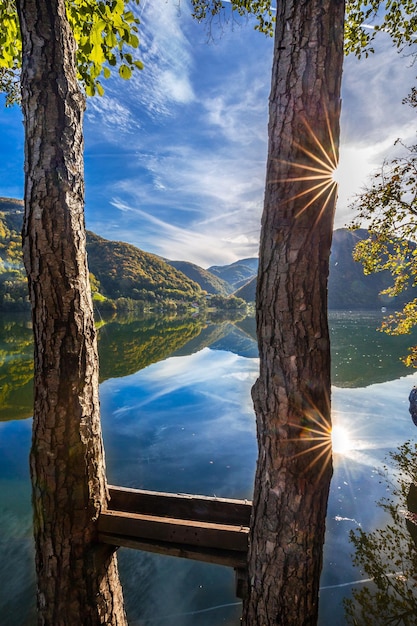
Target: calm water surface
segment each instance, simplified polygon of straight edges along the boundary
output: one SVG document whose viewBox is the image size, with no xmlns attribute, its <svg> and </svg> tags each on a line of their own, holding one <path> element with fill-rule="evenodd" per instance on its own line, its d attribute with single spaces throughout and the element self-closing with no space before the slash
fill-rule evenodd
<svg viewBox="0 0 417 626">
<path fill-rule="evenodd" d="M 100 330 L 102 420 L 109 482 L 130 487 L 251 499 L 256 458 L 255 424 L 249 391 L 257 375 L 258 363 L 253 320 L 207 325 L 198 320 L 187 321 L 163 319 L 106 323 Z M 383 513 L 374 503 L 387 492 L 379 474 L 388 452 L 417 434 L 408 412 L 408 394 L 417 378 L 398 361 L 414 337 L 388 337 L 375 331 L 381 314 L 332 313 L 331 318 L 333 371 L 332 407 L 334 424 L 350 434 L 342 452 L 335 454 L 335 468 L 330 495 L 320 601 L 320 626 L 344 625 L 342 600 L 363 577 L 352 567 L 348 532 L 360 526 L 367 531 L 383 523 Z M 26 321 L 15 318 L 0 321 L 0 420 L 0 444 L 0 613 L 2 626 L 22 626 L 34 624 L 34 581 L 29 478 L 27 465 L 31 427 L 30 412 L 31 400 L 30 329 Z M 234 572 L 228 568 L 123 549 L 118 554 L 130 625 L 198 626 L 239 625 L 241 605 L 234 593 Z"/>
</svg>

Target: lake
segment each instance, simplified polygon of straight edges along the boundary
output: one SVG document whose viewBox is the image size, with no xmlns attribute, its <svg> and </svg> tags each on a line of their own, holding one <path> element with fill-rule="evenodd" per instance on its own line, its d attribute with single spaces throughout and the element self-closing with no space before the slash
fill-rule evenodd
<svg viewBox="0 0 417 626">
<path fill-rule="evenodd" d="M 189 320 L 162 317 L 103 321 L 99 329 L 102 421 L 109 483 L 128 487 L 236 498 L 251 498 L 257 451 L 254 416 L 249 390 L 257 376 L 258 363 L 254 320 L 250 318 L 233 321 L 207 322 L 197 317 Z M 369 531 L 385 522 L 385 513 L 374 503 L 386 494 L 386 485 L 380 474 L 389 451 L 410 439 L 415 440 L 417 432 L 408 412 L 408 393 L 417 380 L 417 374 L 406 368 L 399 359 L 417 336 L 390 337 L 376 331 L 382 313 L 331 312 L 330 317 L 332 344 L 332 409 L 334 425 L 346 431 L 334 457 L 334 469 L 329 502 L 320 599 L 320 625 L 345 624 L 342 598 L 348 597 L 352 588 L 362 584 L 363 574 L 352 566 L 349 531 L 358 527 Z M 35 624 L 35 593 L 28 458 L 31 432 L 31 329 L 26 317 L 1 316 L 0 323 L 0 611 L 2 626 L 23 626 Z M 130 626 L 198 626 L 239 625 L 241 605 L 234 591 L 234 572 L 228 568 L 121 548 L 118 558 Z"/>
</svg>

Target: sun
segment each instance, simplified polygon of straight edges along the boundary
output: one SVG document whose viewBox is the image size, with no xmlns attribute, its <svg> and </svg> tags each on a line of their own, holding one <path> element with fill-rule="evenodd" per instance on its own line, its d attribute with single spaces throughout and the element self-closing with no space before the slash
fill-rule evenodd
<svg viewBox="0 0 417 626">
<path fill-rule="evenodd" d="M 334 183 L 339 186 L 341 182 L 342 178 L 342 173 L 340 164 L 338 164 L 337 167 L 335 167 L 331 173 L 331 177 Z"/>
<path fill-rule="evenodd" d="M 334 426 L 331 431 L 331 435 L 332 447 L 334 453 L 339 454 L 344 454 L 349 451 L 352 447 L 352 442 L 349 435 L 348 431 L 344 428 L 339 426 Z"/>
<path fill-rule="evenodd" d="M 338 154 L 332 132 L 329 117 L 326 111 L 326 120 L 329 146 L 325 147 L 320 141 L 306 119 L 301 119 L 316 149 L 317 153 L 296 142 L 293 144 L 310 159 L 310 164 L 293 162 L 278 159 L 279 163 L 290 165 L 295 173 L 288 177 L 271 181 L 275 183 L 306 182 L 307 186 L 304 190 L 288 198 L 286 202 L 305 197 L 305 202 L 295 215 L 297 219 L 318 200 L 323 202 L 315 223 L 320 220 L 327 206 L 337 195 L 339 171 L 338 173 Z"/>
</svg>

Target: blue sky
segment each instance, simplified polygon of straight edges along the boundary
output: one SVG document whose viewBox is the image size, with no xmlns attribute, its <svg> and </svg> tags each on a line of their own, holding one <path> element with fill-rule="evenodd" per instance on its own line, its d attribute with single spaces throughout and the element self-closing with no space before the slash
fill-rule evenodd
<svg viewBox="0 0 417 626">
<path fill-rule="evenodd" d="M 211 38 L 205 25 L 191 20 L 188 0 L 142 0 L 139 10 L 141 21 L 139 54 L 146 67 L 127 82 L 115 78 L 105 82 L 106 93 L 103 98 L 89 99 L 85 119 L 86 222 L 88 228 L 106 238 L 130 242 L 147 251 L 175 260 L 188 260 L 205 267 L 257 255 L 260 219 L 262 210 L 267 142 L 267 114 L 273 41 L 253 30 L 254 22 L 246 21 L 219 29 L 213 26 Z M 347 209 L 349 198 L 358 193 L 370 174 L 388 153 L 397 137 L 415 139 L 415 111 L 400 102 L 415 81 L 415 68 L 410 67 L 410 60 L 398 54 L 387 39 L 380 42 L 377 53 L 366 60 L 346 59 L 343 73 L 339 196 L 335 227 L 345 226 L 353 216 Z M 0 196 L 23 198 L 23 130 L 20 111 L 0 108 Z"/>
</svg>

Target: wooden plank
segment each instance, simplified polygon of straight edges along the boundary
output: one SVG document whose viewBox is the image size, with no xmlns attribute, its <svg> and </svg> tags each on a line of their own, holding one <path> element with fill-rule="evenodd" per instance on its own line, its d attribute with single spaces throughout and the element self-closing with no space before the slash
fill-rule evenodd
<svg viewBox="0 0 417 626">
<path fill-rule="evenodd" d="M 168 517 L 177 519 L 198 520 L 222 524 L 242 526 L 249 526 L 252 506 L 252 501 L 181 494 L 165 493 L 109 486 L 110 498 L 109 509 L 134 513 L 139 513 L 161 517 Z"/>
<path fill-rule="evenodd" d="M 246 552 L 222 550 L 212 548 L 210 549 L 199 546 L 192 546 L 168 543 L 162 541 L 148 540 L 100 532 L 99 539 L 102 543 L 106 543 L 111 545 L 156 553 L 169 556 L 192 559 L 198 561 L 230 567 L 241 570 L 245 568 L 247 556 Z"/>
<path fill-rule="evenodd" d="M 246 561 L 243 566 L 235 567 L 235 592 L 237 597 L 243 599 L 247 596 L 248 590 L 248 574 Z"/>
<path fill-rule="evenodd" d="M 140 539 L 163 541 L 164 543 L 183 544 L 191 546 L 201 546 L 205 548 L 210 548 L 246 552 L 248 539 L 249 527 L 214 523 L 202 521 L 187 520 L 111 510 L 102 512 L 99 517 L 98 525 L 99 533 L 103 533 Z"/>
</svg>

